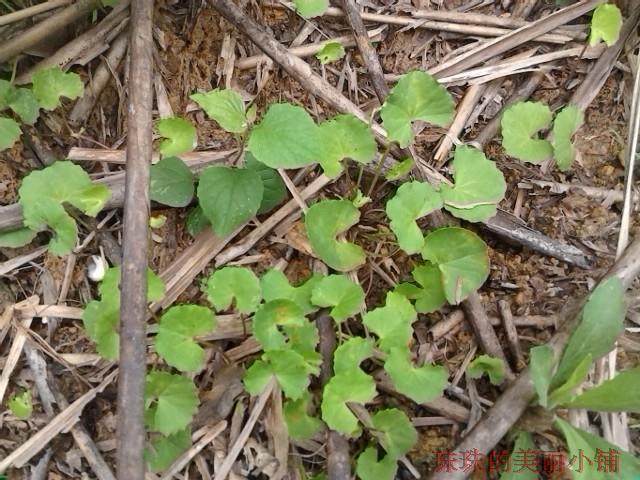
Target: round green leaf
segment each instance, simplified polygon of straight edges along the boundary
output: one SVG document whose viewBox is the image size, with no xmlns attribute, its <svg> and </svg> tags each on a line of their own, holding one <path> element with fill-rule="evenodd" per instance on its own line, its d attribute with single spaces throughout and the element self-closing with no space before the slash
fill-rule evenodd
<svg viewBox="0 0 640 480">
<path fill-rule="evenodd" d="M 443 306 L 446 301 L 445 293 L 444 293 L 440 271 L 435 265 L 428 263 L 427 264 L 416 266 L 412 272 L 412 275 L 416 281 L 422 288 L 419 295 L 415 299 L 415 308 L 418 313 L 431 313 Z"/>
<path fill-rule="evenodd" d="M 77 228 L 74 220 L 66 211 L 63 204 L 68 203 L 79 209 L 88 215 L 94 216 L 99 212 L 110 197 L 110 190 L 104 185 L 94 184 L 87 173 L 80 167 L 68 161 L 58 161 L 42 170 L 34 171 L 25 177 L 19 190 L 19 202 L 23 210 L 25 227 L 38 231 L 46 224 L 54 231 L 55 235 L 49 243 L 51 253 L 61 256 L 70 252 L 75 243 L 77 235 Z"/>
<path fill-rule="evenodd" d="M 302 355 L 292 350 L 283 349 L 281 350 L 273 350 L 265 353 L 261 359 L 254 362 L 246 372 L 244 380 L 245 387 L 250 394 L 257 395 L 262 391 L 273 376 L 277 379 L 278 383 L 287 397 L 295 400 L 301 398 L 306 392 L 310 382 L 309 373 L 315 373 L 315 369 L 309 366 Z"/>
<path fill-rule="evenodd" d="M 404 395 L 418 403 L 423 403 L 434 399 L 441 396 L 447 385 L 448 373 L 444 367 L 437 365 L 424 365 L 420 367 L 414 367 L 410 359 L 410 352 L 407 346 L 395 347 L 390 350 L 385 361 L 384 368 L 389 375 L 396 391 Z"/>
<path fill-rule="evenodd" d="M 414 181 L 403 183 L 398 189 L 395 195 L 386 205 L 386 212 L 391 221 L 390 226 L 397 238 L 400 248 L 409 254 L 415 254 L 422 250 L 424 243 L 424 238 L 421 230 L 415 221 L 441 208 L 443 203 L 440 194 L 429 184 L 425 182 Z"/>
<path fill-rule="evenodd" d="M 448 302 L 452 304 L 458 304 L 481 286 L 487 278 L 489 273 L 489 258 L 486 244 L 474 233 L 466 229 L 455 227 L 449 227 L 436 230 L 425 237 L 425 247 L 422 252 L 423 258 L 431 262 L 440 270 L 444 292 Z"/>
<path fill-rule="evenodd" d="M 404 149 L 413 139 L 412 122 L 418 120 L 441 126 L 445 126 L 452 121 L 454 110 L 453 99 L 444 87 L 439 84 L 431 75 L 421 71 L 413 71 L 402 76 L 385 101 L 380 112 L 384 127 L 390 140 L 397 141 Z"/>
<path fill-rule="evenodd" d="M 552 156 L 553 152 L 551 144 L 546 140 L 538 138 L 538 131 L 549 127 L 552 120 L 552 113 L 548 106 L 539 102 L 517 102 L 507 109 L 502 116 L 501 123 L 503 142 L 503 146 L 507 154 L 523 161 L 534 163 L 539 163 Z"/>
<path fill-rule="evenodd" d="M 409 452 L 417 441 L 417 433 L 410 420 L 405 413 L 398 409 L 394 408 L 377 411 L 371 418 L 372 424 L 374 429 L 382 434 L 381 443 L 389 456 L 397 458 Z"/>
<path fill-rule="evenodd" d="M 0 151 L 6 149 L 11 148 L 19 138 L 21 134 L 21 130 L 17 123 L 12 119 L 8 118 L 0 117 Z"/>
<path fill-rule="evenodd" d="M 74 99 L 83 95 L 84 91 L 84 84 L 78 75 L 71 72 L 66 73 L 58 66 L 38 71 L 32 75 L 33 93 L 42 107 L 47 110 L 52 110 L 56 108 L 60 105 L 60 97 L 65 97 L 70 99 Z"/>
<path fill-rule="evenodd" d="M 412 325 L 417 319 L 417 314 L 413 307 L 407 298 L 400 294 L 392 291 L 387 293 L 385 307 L 380 307 L 366 313 L 363 317 L 363 323 L 374 333 L 379 337 L 379 347 L 384 351 L 389 351 L 395 347 L 406 347 L 412 336 L 413 332 Z"/>
<path fill-rule="evenodd" d="M 296 11 L 304 18 L 310 18 L 322 15 L 326 12 L 329 6 L 328 0 L 293 0 L 296 7 Z"/>
<path fill-rule="evenodd" d="M 352 337 L 337 347 L 334 353 L 333 363 L 333 367 L 335 374 L 339 374 L 351 371 L 358 368 L 364 360 L 372 356 L 374 345 L 372 340 L 359 337 Z"/>
<path fill-rule="evenodd" d="M 145 449 L 144 456 L 149 469 L 154 472 L 160 472 L 166 469 L 181 455 L 191 446 L 191 436 L 190 429 L 186 428 L 168 436 L 158 435 L 151 441 L 149 446 Z"/>
<path fill-rule="evenodd" d="M 342 58 L 345 54 L 345 50 L 343 45 L 338 41 L 328 41 L 323 44 L 320 50 L 316 53 L 316 57 L 322 65 L 329 63 L 334 62 Z"/>
<path fill-rule="evenodd" d="M 390 182 L 398 180 L 403 177 L 407 175 L 413 168 L 415 164 L 413 158 L 409 157 L 396 163 L 386 172 L 385 177 Z"/>
<path fill-rule="evenodd" d="M 247 169 L 257 172 L 260 176 L 264 187 L 264 191 L 258 214 L 267 213 L 286 199 L 288 194 L 287 188 L 283 180 L 278 171 L 267 166 L 255 159 L 254 155 L 250 152 L 245 152 L 245 165 Z"/>
<path fill-rule="evenodd" d="M 323 148 L 319 129 L 311 117 L 303 108 L 285 103 L 272 104 L 260 123 L 250 133 L 248 144 L 248 150 L 252 152 L 256 159 L 266 165 L 273 168 L 297 168 L 318 162 L 322 158 Z"/>
<path fill-rule="evenodd" d="M 467 369 L 467 373 L 473 378 L 480 378 L 485 373 L 489 376 L 490 382 L 495 385 L 499 385 L 504 380 L 505 374 L 505 365 L 503 359 L 492 357 L 488 355 L 480 355 L 470 363 Z"/>
<path fill-rule="evenodd" d="M 318 419 L 309 415 L 309 406 L 311 395 L 307 391 L 299 400 L 287 400 L 283 406 L 283 412 L 289 436 L 295 439 L 308 439 L 314 436 L 322 427 L 322 422 Z"/>
<path fill-rule="evenodd" d="M 260 206 L 264 188 L 259 174 L 251 170 L 234 168 L 222 166 L 210 166 L 201 173 L 197 193 L 200 205 L 205 215 L 211 223 L 216 234 L 220 237 L 225 237 L 240 225 L 255 216 Z"/>
<path fill-rule="evenodd" d="M 353 282 L 347 277 L 343 275 L 330 275 L 323 278 L 315 288 L 312 293 L 312 300 L 313 304 L 323 307 L 333 307 L 330 314 L 335 321 L 340 322 L 357 313 L 360 309 L 364 302 L 365 295 L 360 285 Z"/>
<path fill-rule="evenodd" d="M 179 117 L 162 118 L 158 122 L 157 127 L 160 134 L 164 139 L 160 144 L 160 152 L 163 156 L 168 157 L 175 156 L 193 150 L 197 144 L 197 133 L 195 127 L 188 121 Z"/>
<path fill-rule="evenodd" d="M 576 133 L 583 121 L 583 115 L 577 106 L 570 104 L 561 110 L 556 116 L 553 127 L 553 142 L 554 156 L 557 164 L 560 170 L 565 171 L 569 170 L 575 158 L 575 149 L 572 140 L 574 134 Z"/>
<path fill-rule="evenodd" d="M 285 274 L 281 271 L 276 269 L 269 269 L 261 278 L 261 284 L 264 301 L 269 302 L 273 300 L 282 299 L 290 300 L 299 306 L 305 315 L 315 311 L 319 308 L 311 304 L 312 293 L 322 279 L 320 275 L 313 275 L 297 286 L 290 285 L 289 281 Z"/>
<path fill-rule="evenodd" d="M 225 267 L 214 272 L 208 279 L 206 289 L 209 300 L 217 310 L 225 310 L 229 308 L 235 298 L 238 311 L 246 314 L 254 312 L 261 300 L 262 296 L 260 281 L 252 271 L 245 267 Z"/>
<path fill-rule="evenodd" d="M 390 455 L 387 455 L 378 461 L 378 453 L 376 447 L 368 447 L 358 457 L 356 468 L 356 473 L 361 480 L 393 480 L 396 478 L 397 466 L 397 459 Z"/>
<path fill-rule="evenodd" d="M 337 176 L 342 170 L 341 161 L 346 158 L 350 158 L 357 162 L 365 164 L 374 159 L 377 151 L 375 139 L 368 125 L 352 115 L 339 115 L 322 123 L 319 127 L 324 146 L 323 155 L 318 159 L 326 175 L 332 177 Z"/>
<path fill-rule="evenodd" d="M 190 423 L 199 403 L 196 387 L 190 379 L 179 375 L 156 371 L 147 374 L 145 382 L 145 423 L 153 431 L 159 432 L 166 436 L 177 432 L 183 429 Z"/>
<path fill-rule="evenodd" d="M 365 262 L 365 254 L 361 247 L 346 240 L 337 240 L 336 236 L 345 232 L 359 221 L 360 215 L 359 210 L 350 202 L 346 200 L 327 200 L 318 202 L 309 208 L 305 216 L 305 229 L 314 252 L 328 265 L 335 270 L 346 272 L 355 269 Z"/>
<path fill-rule="evenodd" d="M 278 328 L 278 326 L 302 326 L 306 320 L 303 312 L 298 305 L 291 301 L 282 299 L 269 301 L 261 306 L 253 317 L 253 333 L 265 352 L 284 348 L 287 342 L 285 337 Z"/>
<path fill-rule="evenodd" d="M 321 406 L 322 418 L 331 429 L 351 436 L 359 433 L 358 421 L 345 402 L 355 402 L 363 404 L 372 400 L 376 393 L 376 387 L 373 378 L 365 373 L 360 369 L 356 368 L 333 376 L 325 386 Z"/>
<path fill-rule="evenodd" d="M 151 200 L 173 207 L 185 207 L 191 202 L 194 192 L 194 180 L 193 175 L 188 167 L 180 158 L 174 157 L 164 157 L 157 164 L 150 166 L 150 196 Z"/>
<path fill-rule="evenodd" d="M 8 106 L 17 114 L 18 114 L 23 122 L 30 125 L 34 124 L 39 115 L 40 104 L 31 90 L 24 88 L 15 88 L 8 100 Z"/>
<path fill-rule="evenodd" d="M 617 42 L 620 32 L 622 24 L 622 15 L 619 9 L 616 5 L 609 3 L 603 3 L 596 8 L 591 19 L 591 31 L 589 37 L 589 45 L 594 46 L 602 40 L 610 47 Z"/>
<path fill-rule="evenodd" d="M 215 89 L 205 93 L 194 93 L 190 98 L 196 102 L 206 113 L 209 117 L 215 120 L 222 128 L 228 132 L 237 133 L 243 133 L 246 129 L 248 125 L 245 113 L 245 106 L 242 97 L 236 91 L 229 89 Z"/>
<path fill-rule="evenodd" d="M 5 247 L 16 248 L 21 247 L 30 243 L 36 236 L 38 232 L 27 228 L 18 228 L 18 229 L 2 232 L 0 232 L 0 247 Z"/>
<path fill-rule="evenodd" d="M 471 147 L 461 146 L 456 148 L 453 163 L 455 185 L 451 186 L 442 185 L 440 191 L 444 204 L 460 209 L 470 209 L 474 207 L 486 205 L 494 205 L 503 199 L 506 189 L 506 184 L 503 174 L 493 161 L 487 159 L 482 151 Z"/>
<path fill-rule="evenodd" d="M 497 213 L 497 207 L 495 204 L 481 205 L 466 209 L 452 207 L 452 206 L 445 204 L 444 208 L 457 218 L 470 222 L 482 222 L 494 217 Z"/>
<path fill-rule="evenodd" d="M 212 311 L 205 307 L 194 305 L 180 305 L 169 308 L 161 317 L 155 342 L 155 347 L 158 354 L 170 365 L 181 371 L 196 371 L 202 368 L 204 361 L 204 350 L 195 342 L 193 337 L 212 331 L 215 327 L 215 317 Z"/>
<path fill-rule="evenodd" d="M 31 392 L 29 390 L 25 390 L 22 392 L 14 396 L 8 401 L 7 405 L 12 414 L 16 417 L 21 419 L 25 419 L 30 417 L 33 409 Z"/>
</svg>

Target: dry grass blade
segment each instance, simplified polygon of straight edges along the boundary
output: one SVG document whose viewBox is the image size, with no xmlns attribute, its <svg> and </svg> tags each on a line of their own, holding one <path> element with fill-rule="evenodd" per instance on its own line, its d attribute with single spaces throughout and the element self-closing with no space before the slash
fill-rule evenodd
<svg viewBox="0 0 640 480">
<path fill-rule="evenodd" d="M 441 78 L 460 73 L 476 65 L 519 46 L 577 18 L 592 10 L 602 1 L 599 0 L 583 0 L 519 29 L 485 43 L 474 49 L 437 66 L 429 71 L 436 77 Z"/>
</svg>

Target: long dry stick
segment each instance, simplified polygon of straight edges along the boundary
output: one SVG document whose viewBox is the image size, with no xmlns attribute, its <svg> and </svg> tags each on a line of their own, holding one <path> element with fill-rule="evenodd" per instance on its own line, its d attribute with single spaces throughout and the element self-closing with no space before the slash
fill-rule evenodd
<svg viewBox="0 0 640 480">
<path fill-rule="evenodd" d="M 517 378 L 479 422 L 455 448 L 455 452 L 476 451 L 481 455 L 487 455 L 498 443 L 520 417 L 527 407 L 535 394 L 528 368 Z M 640 237 L 627 248 L 624 254 L 613 266 L 600 282 L 615 276 L 621 279 L 626 288 L 640 272 Z M 572 332 L 579 320 L 584 299 L 578 306 L 574 304 L 567 306 L 561 316 L 563 322 L 560 328 L 549 343 L 554 351 L 557 362 Z M 469 475 L 458 464 L 455 469 L 450 469 L 446 472 L 439 472 L 432 475 L 430 480 L 464 480 Z"/>
<path fill-rule="evenodd" d="M 357 45 L 369 74 L 374 90 L 381 104 L 383 103 L 388 93 L 388 88 L 385 81 L 383 71 L 376 51 L 371 43 L 355 0 L 342 0 L 342 4 L 347 20 L 353 31 Z"/>
<path fill-rule="evenodd" d="M 128 116 L 127 162 L 125 181 L 124 221 L 120 319 L 120 369 L 117 404 L 118 422 L 117 476 L 121 480 L 140 479 L 144 477 L 144 451 L 145 431 L 143 418 L 144 410 L 144 383 L 146 360 L 146 339 L 145 326 L 147 305 L 146 282 L 148 241 L 147 237 L 150 205 L 149 196 L 149 175 L 152 156 L 152 68 L 152 28 L 153 0 L 136 0 L 131 6 L 129 95 Z"/>
<path fill-rule="evenodd" d="M 0 64 L 5 62 L 11 59 L 25 50 L 33 46 L 45 38 L 56 33 L 66 26 L 81 18 L 99 5 L 99 0 L 78 0 L 77 2 L 67 7 L 34 26 L 22 33 L 0 45 Z"/>
<path fill-rule="evenodd" d="M 8 14 L 0 16 L 0 26 L 8 25 L 8 24 L 29 18 L 33 16 L 50 10 L 64 6 L 72 2 L 74 0 L 50 0 L 45 2 L 34 5 L 30 7 L 24 8 Z"/>
</svg>

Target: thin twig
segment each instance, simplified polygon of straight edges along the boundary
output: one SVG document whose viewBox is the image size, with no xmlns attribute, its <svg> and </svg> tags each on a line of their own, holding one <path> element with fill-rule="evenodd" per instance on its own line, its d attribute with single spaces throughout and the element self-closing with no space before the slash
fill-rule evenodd
<svg viewBox="0 0 640 480">
<path fill-rule="evenodd" d="M 384 79 L 384 74 L 376 51 L 371 43 L 355 0 L 342 0 L 341 2 L 348 22 L 354 34 L 355 40 L 369 74 L 374 90 L 381 104 L 383 103 L 389 91 Z"/>
<path fill-rule="evenodd" d="M 0 26 L 7 25 L 51 10 L 67 5 L 74 0 L 50 0 L 45 2 L 34 5 L 30 7 L 24 8 L 8 14 L 0 16 Z"/>
<path fill-rule="evenodd" d="M 49 36 L 57 33 L 63 28 L 81 18 L 99 5 L 99 0 L 78 0 L 77 2 L 65 8 L 27 30 L 3 43 L 0 47 L 0 64 L 6 62 Z"/>
<path fill-rule="evenodd" d="M 117 474 L 119 479 L 143 479 L 145 470 L 143 453 L 145 440 L 144 413 L 144 383 L 146 360 L 145 325 L 147 313 L 146 282 L 148 241 L 147 236 L 149 216 L 149 175 L 152 156 L 152 91 L 153 69 L 152 55 L 153 47 L 152 32 L 153 0 L 137 0 L 131 4 L 131 22 L 127 157 L 123 237 L 123 262 L 121 268 L 120 347 L 120 372 L 118 386 L 117 411 L 118 418 L 117 427 L 118 440 L 117 461 Z"/>
</svg>

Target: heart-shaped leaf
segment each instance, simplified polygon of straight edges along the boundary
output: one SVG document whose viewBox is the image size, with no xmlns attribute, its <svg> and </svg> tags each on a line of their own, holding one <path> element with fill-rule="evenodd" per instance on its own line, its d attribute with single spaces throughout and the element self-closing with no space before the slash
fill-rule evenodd
<svg viewBox="0 0 640 480">
<path fill-rule="evenodd" d="M 394 291 L 401 294 L 410 300 L 415 300 L 415 308 L 418 313 L 431 313 L 437 310 L 446 303 L 446 299 L 443 288 L 440 271 L 435 265 L 429 263 L 416 266 L 412 272 L 412 275 L 415 280 L 422 288 L 407 283 L 398 285 Z"/>
<path fill-rule="evenodd" d="M 429 401 L 441 396 L 447 384 L 448 373 L 444 367 L 437 365 L 424 365 L 419 367 L 415 367 L 410 360 L 411 355 L 407 346 L 391 348 L 387 355 L 384 366 L 385 371 L 389 374 L 396 391 L 410 398 L 418 403 Z"/>
<path fill-rule="evenodd" d="M 261 306 L 253 317 L 253 333 L 265 352 L 272 350 L 278 350 L 284 348 L 288 341 L 278 328 L 278 326 L 302 326 L 306 321 L 303 311 L 298 305 L 289 300 L 280 299 L 270 301 Z"/>
<path fill-rule="evenodd" d="M 448 302 L 452 304 L 458 304 L 481 286 L 487 278 L 489 273 L 489 258 L 486 244 L 474 233 L 466 229 L 455 227 L 449 227 L 436 230 L 425 237 L 425 244 L 422 254 L 423 258 L 434 264 L 439 270 L 441 274 L 443 289 Z"/>
<path fill-rule="evenodd" d="M 261 204 L 264 187 L 259 174 L 252 170 L 234 168 L 222 166 L 210 166 L 201 173 L 197 193 L 200 205 L 205 215 L 209 220 L 216 234 L 220 237 L 225 237 L 241 224 L 255 216 Z"/>
<path fill-rule="evenodd" d="M 317 310 L 316 306 L 312 305 L 311 301 L 312 293 L 323 278 L 319 275 L 313 275 L 297 286 L 292 286 L 284 273 L 276 269 L 269 269 L 261 278 L 261 284 L 264 301 L 269 302 L 273 300 L 282 299 L 290 300 L 299 306 L 305 315 Z"/>
<path fill-rule="evenodd" d="M 467 372 L 471 378 L 477 379 L 486 373 L 489 377 L 490 381 L 493 385 L 497 385 L 501 384 L 505 376 L 505 365 L 503 359 L 492 357 L 488 355 L 480 355 L 471 362 L 467 368 Z"/>
<path fill-rule="evenodd" d="M 323 44 L 320 50 L 316 53 L 316 57 L 322 65 L 329 63 L 334 62 L 340 59 L 345 56 L 345 51 L 344 47 L 341 42 L 335 40 L 331 41 L 328 41 Z"/>
<path fill-rule="evenodd" d="M 554 157 L 560 170 L 565 171 L 569 170 L 575 158 L 575 148 L 572 142 L 573 136 L 580 127 L 583 121 L 583 113 L 574 105 L 566 105 L 556 116 L 553 128 L 553 141 Z"/>
<path fill-rule="evenodd" d="M 346 200 L 325 200 L 315 204 L 308 209 L 305 216 L 305 229 L 315 254 L 333 269 L 345 272 L 355 269 L 365 262 L 365 254 L 361 247 L 346 240 L 336 240 L 337 235 L 341 234 L 357 223 L 360 217 L 359 210 L 350 202 Z"/>
<path fill-rule="evenodd" d="M 413 333 L 412 324 L 417 320 L 417 314 L 410 302 L 403 296 L 398 293 L 392 291 L 387 293 L 384 307 L 380 307 L 366 313 L 363 317 L 363 323 L 374 333 L 379 337 L 378 345 L 384 351 L 388 352 L 395 347 L 407 347 Z"/>
<path fill-rule="evenodd" d="M 322 427 L 322 423 L 319 419 L 309 415 L 309 407 L 311 396 L 308 391 L 298 400 L 287 400 L 283 406 L 283 412 L 289 436 L 295 439 L 308 439 L 314 436 Z"/>
<path fill-rule="evenodd" d="M 195 128 L 191 123 L 184 119 L 179 117 L 164 118 L 158 121 L 157 127 L 160 134 L 165 139 L 161 141 L 159 149 L 161 154 L 166 157 L 176 156 L 194 149 L 197 144 L 197 133 Z"/>
<path fill-rule="evenodd" d="M 191 435 L 189 427 L 168 436 L 160 435 L 156 436 L 145 450 L 144 456 L 150 470 L 154 472 L 160 472 L 166 469 L 182 454 L 191 447 Z"/>
<path fill-rule="evenodd" d="M 452 120 L 454 112 L 454 101 L 445 88 L 438 83 L 431 75 L 421 71 L 414 71 L 403 75 L 392 90 L 382 106 L 380 114 L 389 139 L 396 141 L 404 148 L 413 140 L 412 122 L 418 120 L 441 126 L 445 126 Z"/>
<path fill-rule="evenodd" d="M 609 3 L 603 3 L 596 8 L 591 19 L 591 31 L 589 37 L 589 45 L 594 46 L 602 40 L 609 46 L 615 44 L 618 40 L 622 24 L 622 15 L 619 9 L 615 4 Z"/>
<path fill-rule="evenodd" d="M 194 340 L 194 336 L 210 332 L 215 328 L 215 317 L 212 311 L 205 307 L 194 305 L 181 305 L 171 307 L 161 317 L 155 342 L 156 351 L 168 364 L 181 371 L 196 371 L 202 368 L 204 361 L 204 351 Z"/>
<path fill-rule="evenodd" d="M 374 345 L 372 340 L 359 337 L 351 337 L 335 349 L 333 359 L 333 367 L 335 374 L 339 374 L 351 371 L 358 368 L 363 361 L 372 356 Z"/>
<path fill-rule="evenodd" d="M 103 207 L 110 197 L 110 191 L 105 185 L 94 184 L 87 173 L 80 167 L 70 162 L 64 161 L 59 161 L 42 170 L 34 171 L 25 177 L 19 190 L 19 202 L 23 210 L 25 226 L 36 231 L 41 230 L 43 225 L 47 225 L 56 233 L 48 245 L 52 254 L 62 256 L 70 252 L 75 243 L 77 235 L 77 228 L 74 220 L 66 211 L 63 204 L 67 203 L 79 209 L 88 215 L 95 216 Z"/>
<path fill-rule="evenodd" d="M 250 133 L 248 144 L 248 148 L 258 161 L 272 168 L 297 168 L 318 162 L 322 158 L 323 147 L 319 128 L 308 113 L 302 107 L 284 103 L 271 105 L 260 123 Z"/>
<path fill-rule="evenodd" d="M 322 15 L 326 12 L 329 6 L 328 0 L 293 0 L 296 7 L 296 11 L 304 18 L 310 18 Z"/>
<path fill-rule="evenodd" d="M 388 454 L 394 458 L 398 458 L 410 451 L 417 441 L 418 438 L 417 433 L 410 420 L 405 413 L 398 409 L 394 408 L 380 410 L 371 416 L 372 427 L 378 432 L 382 434 L 381 441 L 383 447 Z"/>
<path fill-rule="evenodd" d="M 312 293 L 312 303 L 321 307 L 333 307 L 330 314 L 336 322 L 341 322 L 358 312 L 363 304 L 365 296 L 364 292 L 360 286 L 352 281 L 344 275 L 330 275 L 323 278 L 315 288 Z"/>
<path fill-rule="evenodd" d="M 20 137 L 21 133 L 21 130 L 17 123 L 12 119 L 8 118 L 0 117 L 0 151 L 6 149 L 11 148 Z"/>
<path fill-rule="evenodd" d="M 334 375 L 325 386 L 321 405 L 322 419 L 332 429 L 350 436 L 359 434 L 358 420 L 345 403 L 350 402 L 363 404 L 372 400 L 377 392 L 374 379 L 365 373 L 359 367 Z"/>
<path fill-rule="evenodd" d="M 303 397 L 307 391 L 310 381 L 309 374 L 317 373 L 317 369 L 309 365 L 301 354 L 293 350 L 282 349 L 280 350 L 272 350 L 263 354 L 262 359 L 256 361 L 247 369 L 244 380 L 245 387 L 250 394 L 256 395 L 263 391 L 270 379 L 275 376 L 280 386 L 287 397 L 295 400 Z"/>
<path fill-rule="evenodd" d="M 198 93 L 192 94 L 190 98 L 196 102 L 206 113 L 209 117 L 216 121 L 222 128 L 228 132 L 235 133 L 243 133 L 246 129 L 248 125 L 245 112 L 245 106 L 242 97 L 235 91 L 231 89 L 215 89 L 205 93 Z"/>
<path fill-rule="evenodd" d="M 145 382 L 145 424 L 153 431 L 159 432 L 166 436 L 176 433 L 185 428 L 190 422 L 199 402 L 196 388 L 192 381 L 185 377 L 164 372 L 155 371 L 147 374 Z"/>
<path fill-rule="evenodd" d="M 236 307 L 239 312 L 247 314 L 255 311 L 262 298 L 260 281 L 252 271 L 244 267 L 225 267 L 214 272 L 207 281 L 206 290 L 209 302 L 218 310 L 227 310 L 230 306 L 235 298 L 236 303 Z"/>
<path fill-rule="evenodd" d="M 428 183 L 416 181 L 402 183 L 395 195 L 386 205 L 386 212 L 391 221 L 390 226 L 397 238 L 400 248 L 410 255 L 420 252 L 424 245 L 424 238 L 421 230 L 415 221 L 441 208 L 443 204 L 440 194 Z"/>
<path fill-rule="evenodd" d="M 69 99 L 74 99 L 83 95 L 84 91 L 84 84 L 78 75 L 71 72 L 66 73 L 58 66 L 41 70 L 35 72 L 32 76 L 32 81 L 33 85 L 32 90 L 41 107 L 47 110 L 52 110 L 56 108 L 60 105 L 60 97 L 65 97 Z"/>
<path fill-rule="evenodd" d="M 13 89 L 7 101 L 8 106 L 17 114 L 24 123 L 31 125 L 35 123 L 39 115 L 40 104 L 31 90 L 24 88 L 13 88 Z"/>
<path fill-rule="evenodd" d="M 503 175 L 493 161 L 487 159 L 482 151 L 471 147 L 461 146 L 456 149 L 453 163 L 455 184 L 452 186 L 442 185 L 440 191 L 445 208 L 455 215 L 460 209 L 472 209 L 482 206 L 489 206 L 494 207 L 503 198 L 506 191 L 506 183 Z M 454 207 L 454 211 L 449 210 L 449 207 Z"/>
<path fill-rule="evenodd" d="M 180 158 L 174 157 L 166 157 L 161 159 L 158 163 L 150 167 L 150 196 L 151 200 L 173 207 L 185 207 L 191 202 L 194 192 L 194 180 L 193 175 L 188 167 Z"/>
<path fill-rule="evenodd" d="M 393 480 L 396 478 L 397 466 L 397 459 L 390 455 L 386 455 L 382 459 L 378 460 L 378 453 L 376 447 L 368 447 L 360 454 L 357 460 L 356 473 L 361 480 Z"/>
<path fill-rule="evenodd" d="M 534 163 L 539 163 L 552 156 L 553 152 L 552 145 L 546 140 L 538 138 L 538 131 L 550 127 L 552 119 L 552 113 L 548 106 L 539 102 L 517 102 L 504 111 L 501 122 L 503 146 L 507 154 L 523 161 Z"/>
<path fill-rule="evenodd" d="M 368 125 L 352 115 L 339 115 L 322 123 L 319 127 L 324 144 L 324 151 L 322 156 L 319 160 L 326 175 L 330 177 L 336 177 L 342 170 L 341 161 L 347 157 L 357 162 L 365 164 L 371 161 L 375 157 L 377 150 L 375 139 Z"/>
</svg>

